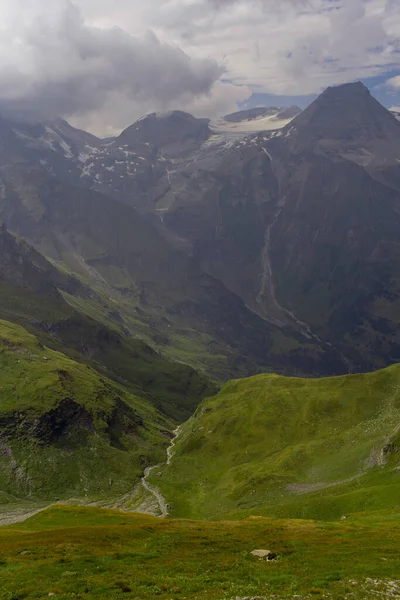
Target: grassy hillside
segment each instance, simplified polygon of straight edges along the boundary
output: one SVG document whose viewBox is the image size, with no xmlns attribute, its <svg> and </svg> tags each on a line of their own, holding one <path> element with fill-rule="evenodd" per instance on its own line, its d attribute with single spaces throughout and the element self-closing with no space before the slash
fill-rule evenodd
<svg viewBox="0 0 400 600">
<path fill-rule="evenodd" d="M 30 290 L 0 282 L 0 319 L 14 322 L 21 325 L 36 336 L 42 343 L 51 348 L 62 352 L 77 361 L 91 366 L 100 373 L 129 388 L 131 392 L 150 401 L 155 407 L 170 417 L 179 421 L 185 421 L 190 416 L 203 398 L 217 391 L 217 387 L 207 376 L 187 365 L 164 358 L 141 340 L 121 333 L 113 327 L 76 311 L 59 297 L 52 297 L 35 293 Z"/>
<path fill-rule="evenodd" d="M 133 393 L 146 398 L 166 414 L 178 420 L 186 420 L 205 396 L 215 393 L 216 388 L 205 376 L 186 365 L 163 358 L 144 342 L 129 335 L 115 306 L 107 306 L 101 296 L 72 276 L 57 268 L 25 242 L 10 234 L 4 226 L 0 226 L 0 319 L 16 322 L 29 329 L 45 344 L 53 349 L 62 351 L 80 362 L 88 363 L 102 373 L 129 386 Z"/>
<path fill-rule="evenodd" d="M 398 505 L 400 490 L 400 366 L 396 365 L 374 373 L 315 380 L 279 377 L 274 375 L 262 375 L 246 380 L 236 380 L 227 384 L 216 397 L 204 401 L 195 414 L 182 428 L 171 464 L 162 468 L 159 475 L 152 473 L 152 481 L 160 487 L 172 507 L 171 515 L 201 518 L 233 516 L 238 517 L 254 514 L 329 519 L 368 509 L 390 508 Z"/>
<path fill-rule="evenodd" d="M 18 599 L 39 600 L 52 596 L 61 600 L 74 598 L 99 599 L 117 599 L 124 598 L 174 600 L 181 598 L 203 600 L 228 600 L 237 598 L 292 599 L 302 600 L 321 597 L 338 599 L 398 598 L 400 591 L 400 555 L 398 551 L 400 540 L 399 513 L 376 515 L 372 520 L 327 524 L 306 521 L 261 519 L 218 523 L 168 520 L 90 508 L 70 508 L 59 506 L 38 515 L 23 524 L 0 529 L 0 600 Z M 249 553 L 260 548 L 276 552 L 277 560 L 270 562 L 260 561 Z"/>
<path fill-rule="evenodd" d="M 0 486 L 2 501 L 14 501 L 18 498 L 55 500 L 55 498 L 80 497 L 115 496 L 130 491 L 139 480 L 145 467 L 163 459 L 173 424 L 149 403 L 102 376 L 89 366 L 80 364 L 60 353 L 45 347 L 33 336 L 17 325 L 0 320 Z"/>
</svg>

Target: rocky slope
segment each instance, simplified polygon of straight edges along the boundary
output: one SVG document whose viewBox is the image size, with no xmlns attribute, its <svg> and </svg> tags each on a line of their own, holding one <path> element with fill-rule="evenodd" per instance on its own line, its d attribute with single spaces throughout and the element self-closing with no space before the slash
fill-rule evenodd
<svg viewBox="0 0 400 600">
<path fill-rule="evenodd" d="M 145 466 L 158 461 L 162 456 L 168 443 L 171 422 L 148 403 L 101 376 L 95 371 L 43 346 L 37 339 L 19 326 L 0 320 L 0 365 L 1 371 L 0 438 L 0 482 L 2 503 L 18 499 L 47 499 L 77 497 L 116 496 L 130 491 L 139 480 Z"/>
<path fill-rule="evenodd" d="M 398 328 L 399 287 L 398 248 L 400 173 L 400 124 L 393 115 L 378 103 L 361 83 L 332 87 L 280 131 L 258 133 L 241 139 L 213 136 L 194 153 L 175 161 L 173 171 L 164 177 L 165 186 L 150 187 L 145 209 L 160 220 L 160 227 L 168 239 L 194 257 L 204 270 L 220 280 L 261 316 L 330 342 L 343 354 L 352 370 L 364 370 L 384 366 L 400 359 Z"/>
<path fill-rule="evenodd" d="M 201 399 L 215 392 L 216 386 L 203 375 L 186 365 L 165 359 L 143 342 L 120 332 L 109 323 L 94 319 L 73 308 L 68 301 L 92 306 L 101 303 L 101 298 L 91 289 L 75 278 L 59 270 L 25 242 L 12 236 L 3 225 L 0 229 L 0 318 L 20 324 L 36 335 L 40 341 L 53 349 L 61 351 L 76 360 L 89 365 L 100 373 L 128 387 L 131 392 L 145 399 L 164 413 L 177 420 L 184 420 L 191 414 Z"/>
<path fill-rule="evenodd" d="M 338 354 L 327 345 L 286 323 L 282 325 L 262 319 L 246 306 L 244 301 L 214 277 L 203 270 L 196 261 L 175 249 L 154 224 L 145 219 L 134 210 L 99 193 L 71 183 L 49 171 L 39 150 L 8 124 L 8 134 L 0 145 L 1 177 L 0 216 L 12 230 L 25 238 L 42 254 L 79 279 L 96 294 L 88 300 L 69 293 L 68 301 L 77 309 L 118 329 L 121 333 L 139 335 L 170 358 L 186 361 L 220 378 L 269 370 L 296 373 L 324 373 L 341 372 L 346 368 Z M 208 131 L 206 124 L 178 113 L 178 119 L 189 120 L 189 135 L 204 137 Z M 147 119 L 140 122 L 139 133 L 130 132 L 130 144 L 141 143 L 143 131 L 152 131 L 152 116 Z M 56 155 L 60 147 L 65 153 L 66 142 L 58 141 L 56 150 L 48 150 Z M 143 145 L 152 152 L 150 141 Z"/>
<path fill-rule="evenodd" d="M 40 251 L 65 265 L 68 270 L 131 294 L 139 310 L 152 311 L 150 319 L 156 330 L 147 341 L 168 340 L 164 350 L 176 345 L 167 329 L 184 331 L 204 329 L 208 341 L 196 337 L 188 353 L 195 361 L 216 342 L 215 355 L 229 355 L 230 368 L 224 370 L 220 361 L 212 373 L 229 377 L 235 363 L 242 375 L 250 372 L 243 354 L 258 368 L 292 369 L 324 374 L 323 359 L 299 361 L 297 343 L 309 339 L 312 355 L 321 343 L 325 354 L 329 346 L 343 358 L 341 367 L 333 355 L 331 372 L 379 368 L 400 359 L 398 328 L 398 207 L 400 188 L 400 122 L 377 102 L 360 82 L 327 89 L 308 109 L 296 115 L 295 107 L 283 114 L 289 120 L 283 128 L 252 133 L 245 131 L 218 131 L 214 124 L 177 111 L 163 115 L 147 115 L 116 138 L 102 141 L 60 122 L 34 127 L 3 123 L 4 164 L 13 155 L 12 168 L 3 170 L 3 194 L 0 213 L 15 231 L 28 238 Z M 267 118 L 283 124 L 279 108 L 252 110 L 226 116 L 225 125 L 253 124 L 258 132 Z M 136 209 L 140 215 L 108 201 L 96 191 Z M 274 357 L 290 347 L 296 354 L 283 361 Z M 123 315 L 124 327 L 132 328 L 131 316 Z M 256 329 L 261 330 L 265 344 L 256 339 Z M 179 350 L 170 356 L 182 358 L 182 337 Z M 251 316 L 246 306 L 264 320 Z M 166 317 L 171 329 L 160 322 Z"/>
</svg>

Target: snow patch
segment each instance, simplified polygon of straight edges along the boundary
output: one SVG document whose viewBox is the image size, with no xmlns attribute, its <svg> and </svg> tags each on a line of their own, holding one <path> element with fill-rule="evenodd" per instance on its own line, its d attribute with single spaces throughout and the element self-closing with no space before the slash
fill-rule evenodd
<svg viewBox="0 0 400 600">
<path fill-rule="evenodd" d="M 91 170 L 95 165 L 95 163 L 93 162 L 89 163 L 91 164 L 85 165 L 82 169 L 81 178 L 88 176 L 90 176 L 90 172 Z"/>
<path fill-rule="evenodd" d="M 64 151 L 65 153 L 65 157 L 68 158 L 73 158 L 73 154 L 71 150 L 71 148 L 65 141 L 60 138 L 59 144 Z"/>
<path fill-rule="evenodd" d="M 42 136 L 40 139 L 43 143 L 49 147 L 54 151 L 54 144 L 58 144 L 62 149 L 66 158 L 73 158 L 73 154 L 70 147 L 65 140 L 61 137 L 57 131 L 46 125 L 45 130 L 49 137 Z"/>
<path fill-rule="evenodd" d="M 86 163 L 92 156 L 90 154 L 80 153 L 78 156 L 78 161 L 83 162 L 81 163 Z"/>
<path fill-rule="evenodd" d="M 272 163 L 272 158 L 270 154 L 266 149 L 266 148 L 263 147 L 262 150 L 268 157 Z"/>
<path fill-rule="evenodd" d="M 254 119 L 237 122 L 231 122 L 220 119 L 210 123 L 210 129 L 214 132 L 229 133 L 252 133 L 264 131 L 272 131 L 281 129 L 291 122 L 294 119 L 279 119 L 274 115 L 267 116 L 261 117 Z"/>
<path fill-rule="evenodd" d="M 85 145 L 85 149 L 88 149 L 92 154 L 96 154 L 100 153 L 100 150 L 98 148 L 91 146 L 87 144 Z"/>
<path fill-rule="evenodd" d="M 36 141 L 35 138 L 31 137 L 24 133 L 15 129 L 12 129 L 13 133 L 19 138 L 25 140 L 32 141 Z"/>
</svg>

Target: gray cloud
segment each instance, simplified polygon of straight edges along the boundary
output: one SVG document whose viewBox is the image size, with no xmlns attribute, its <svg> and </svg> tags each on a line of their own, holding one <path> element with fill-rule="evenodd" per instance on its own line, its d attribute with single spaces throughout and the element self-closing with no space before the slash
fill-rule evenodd
<svg viewBox="0 0 400 600">
<path fill-rule="evenodd" d="M 301 95 L 320 91 L 328 85 L 397 71 L 399 51 L 400 5 L 398 0 L 149 0 L 142 2 L 123 0 L 0 0 L 0 111 L 50 118 L 59 114 L 71 117 L 74 123 L 98 133 L 111 134 L 148 112 L 178 108 L 203 116 L 215 116 L 236 110 L 236 103 L 245 100 L 253 91 L 283 95 Z M 142 35 L 150 29 L 158 35 Z M 221 79 L 222 64 L 226 71 Z"/>
<path fill-rule="evenodd" d="M 0 0 L 0 5 L 7 5 L 6 17 L 0 29 L 0 112 L 5 115 L 39 119 L 48 119 L 61 115 L 65 116 L 76 115 L 101 108 L 107 103 L 110 94 L 119 94 L 142 105 L 149 101 L 149 105 L 167 106 L 182 99 L 195 98 L 208 93 L 221 74 L 223 69 L 212 59 L 192 59 L 178 47 L 162 42 L 152 33 L 140 38 L 128 34 L 119 28 L 102 29 L 88 26 L 83 20 L 77 7 L 68 0 L 31 0 Z"/>
<path fill-rule="evenodd" d="M 312 2 L 312 0 L 205 0 L 205 2 L 218 9 L 221 9 L 241 2 L 248 5 L 252 5 L 267 9 L 268 10 L 272 5 L 275 9 L 280 6 L 284 6 L 289 4 L 300 7 L 303 7 Z"/>
</svg>

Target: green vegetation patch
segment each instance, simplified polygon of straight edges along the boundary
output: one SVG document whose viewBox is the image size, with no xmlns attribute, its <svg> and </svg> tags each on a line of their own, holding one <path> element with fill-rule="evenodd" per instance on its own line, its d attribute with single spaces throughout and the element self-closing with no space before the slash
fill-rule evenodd
<svg viewBox="0 0 400 600">
<path fill-rule="evenodd" d="M 396 597 L 399 589 L 400 555 L 398 551 L 400 536 L 398 514 L 386 515 L 386 520 L 354 523 L 323 524 L 310 521 L 253 519 L 236 522 L 211 522 L 168 520 L 90 508 L 76 508 L 59 506 L 46 511 L 19 525 L 0 529 L 0 570 L 1 582 L 0 599 L 7 600 L 11 598 L 42 599 L 51 596 L 59 600 L 118 598 L 174 600 L 179 599 L 220 600 L 250 597 L 271 598 L 303 598 L 318 597 L 363 599 L 377 597 L 377 592 L 387 592 L 378 597 Z M 277 555 L 274 561 L 261 560 L 251 554 L 254 549 L 266 549 Z"/>
<path fill-rule="evenodd" d="M 147 401 L 132 394 L 86 365 L 80 364 L 42 345 L 37 338 L 17 325 L 0 320 L 0 426 L 1 430 L 0 487 L 5 494 L 31 500 L 65 498 L 71 495 L 81 497 L 113 496 L 131 491 L 142 475 L 145 467 L 163 460 L 173 424 Z"/>
<path fill-rule="evenodd" d="M 226 384 L 218 395 L 203 402 L 193 417 L 182 427 L 171 463 L 151 475 L 151 479 L 163 492 L 172 507 L 171 516 L 195 518 L 223 518 L 229 515 L 236 517 L 257 514 L 296 517 L 335 519 L 352 512 L 397 506 L 400 489 L 399 451 L 400 395 L 400 367 L 396 365 L 374 373 L 315 380 L 262 375 L 245 380 L 236 380 Z"/>
</svg>

